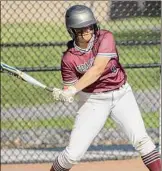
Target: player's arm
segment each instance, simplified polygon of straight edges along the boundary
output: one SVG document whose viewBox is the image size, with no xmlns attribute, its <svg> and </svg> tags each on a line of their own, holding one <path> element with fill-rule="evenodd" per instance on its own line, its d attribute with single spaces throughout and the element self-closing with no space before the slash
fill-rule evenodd
<svg viewBox="0 0 162 171">
<path fill-rule="evenodd" d="M 76 89 L 80 91 L 86 87 L 90 85 L 100 78 L 100 77 L 104 71 L 106 66 L 110 59 L 111 58 L 103 57 L 98 56 L 97 58 L 96 56 L 94 63 L 92 67 L 88 70 L 87 71 L 78 81 L 79 82 L 76 82 L 74 86 L 75 86 Z"/>
<path fill-rule="evenodd" d="M 75 83 L 78 79 L 76 75 L 75 70 L 70 60 L 68 59 L 72 59 L 70 57 L 66 56 L 65 55 L 63 59 L 62 57 L 61 66 L 61 73 L 63 81 L 63 90 L 58 88 L 54 88 L 52 93 L 55 100 L 71 102 L 74 100 L 73 95 L 74 95 L 78 92 L 76 90 L 72 85 L 76 84 Z M 75 90 L 71 90 L 70 87 L 73 87 L 74 89 Z M 66 90 L 66 94 L 65 92 Z"/>
<path fill-rule="evenodd" d="M 83 90 L 86 87 L 90 85 L 100 78 L 100 77 L 104 71 L 110 59 L 113 58 L 117 57 L 116 51 L 115 48 L 115 42 L 112 34 L 110 33 L 109 33 L 105 35 L 100 45 L 97 56 L 96 57 L 93 66 L 88 70 L 87 71 L 75 84 L 74 87 L 79 91 Z"/>
<path fill-rule="evenodd" d="M 62 59 L 61 64 L 61 72 L 63 83 L 63 89 L 65 90 L 69 88 L 67 87 L 74 85 L 78 80 L 78 79 L 75 73 L 74 68 L 71 63 L 68 59 L 67 57 L 64 59 Z"/>
</svg>

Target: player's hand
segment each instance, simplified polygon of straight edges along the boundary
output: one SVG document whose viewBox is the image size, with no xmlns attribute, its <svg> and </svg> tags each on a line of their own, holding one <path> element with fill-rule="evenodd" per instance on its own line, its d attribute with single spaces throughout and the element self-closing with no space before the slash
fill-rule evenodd
<svg viewBox="0 0 162 171">
<path fill-rule="evenodd" d="M 52 93 L 55 100 L 60 101 L 72 103 L 74 100 L 74 96 L 77 92 L 76 88 L 73 86 L 68 87 L 67 89 L 63 90 L 56 88 L 54 88 Z"/>
</svg>

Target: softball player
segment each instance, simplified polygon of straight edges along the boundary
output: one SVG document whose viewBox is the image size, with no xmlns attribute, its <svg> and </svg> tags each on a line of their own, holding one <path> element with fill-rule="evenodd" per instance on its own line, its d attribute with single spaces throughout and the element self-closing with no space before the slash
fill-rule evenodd
<svg viewBox="0 0 162 171">
<path fill-rule="evenodd" d="M 74 5 L 67 10 L 65 18 L 67 30 L 72 37 L 72 41 L 69 41 L 67 45 L 68 47 L 62 58 L 61 67 L 61 71 L 64 84 L 64 90 L 56 89 L 53 90 L 53 95 L 56 100 L 67 101 L 71 102 L 73 99 L 75 94 L 78 94 L 79 98 L 79 108 L 68 146 L 59 155 L 55 160 L 50 171 L 69 171 L 73 165 L 78 163 L 87 150 L 93 140 L 103 127 L 106 121 L 109 116 L 119 125 L 137 151 L 139 152 L 144 163 L 150 171 L 160 171 L 161 166 L 160 163 L 160 156 L 154 144 L 146 132 L 142 118 L 130 85 L 127 82 L 127 77 L 125 72 L 119 61 L 119 56 L 116 47 L 113 35 L 110 31 L 104 30 L 99 30 L 96 20 L 91 10 L 87 7 L 83 5 Z"/>
</svg>

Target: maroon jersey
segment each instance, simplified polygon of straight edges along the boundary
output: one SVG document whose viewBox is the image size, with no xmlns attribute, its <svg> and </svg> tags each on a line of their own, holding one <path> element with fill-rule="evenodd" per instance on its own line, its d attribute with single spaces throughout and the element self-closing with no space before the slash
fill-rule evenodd
<svg viewBox="0 0 162 171">
<path fill-rule="evenodd" d="M 63 80 L 64 85 L 69 85 L 73 84 L 82 77 L 87 70 L 93 66 L 94 61 L 96 57 L 105 57 L 110 58 L 110 59 L 104 71 L 100 77 L 95 82 L 84 89 L 82 91 L 91 93 L 92 92 L 97 92 L 95 93 L 102 92 L 111 91 L 117 89 L 126 82 L 127 77 L 123 68 L 119 62 L 119 58 L 116 47 L 115 41 L 113 37 L 112 33 L 106 30 L 100 30 L 97 35 L 99 36 L 93 36 L 91 40 L 87 49 L 82 49 L 76 46 L 75 42 L 72 41 L 68 42 L 68 48 L 66 52 L 64 54 L 62 58 L 61 65 L 61 72 Z"/>
</svg>

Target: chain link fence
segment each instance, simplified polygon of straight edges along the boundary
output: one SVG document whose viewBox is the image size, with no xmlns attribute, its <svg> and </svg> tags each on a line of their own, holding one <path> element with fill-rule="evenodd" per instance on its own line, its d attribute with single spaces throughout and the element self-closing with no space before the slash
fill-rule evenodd
<svg viewBox="0 0 162 171">
<path fill-rule="evenodd" d="M 128 80 L 132 87 L 141 111 L 147 131 L 157 145 L 159 144 L 160 96 L 160 78 L 161 70 L 160 57 L 161 1 L 58 1 L 1 1 L 1 61 L 29 73 L 32 76 L 44 83 L 52 87 L 54 86 L 61 87 L 62 83 L 60 72 L 60 60 L 63 52 L 66 48 L 66 43 L 70 38 L 65 28 L 64 21 L 65 12 L 71 5 L 78 4 L 85 4 L 91 8 L 100 24 L 100 28 L 107 29 L 113 32 L 116 40 L 121 62 L 126 69 L 128 76 Z M 39 88 L 30 85 L 15 78 L 9 76 L 1 72 L 1 163 L 52 162 L 58 154 L 68 143 L 70 134 L 76 114 L 77 107 L 77 103 L 69 104 L 54 101 L 51 94 Z M 95 139 L 82 160 L 84 161 L 114 159 L 122 159 L 136 157 L 138 155 L 120 130 L 111 119 L 108 119 L 103 129 Z"/>
</svg>

